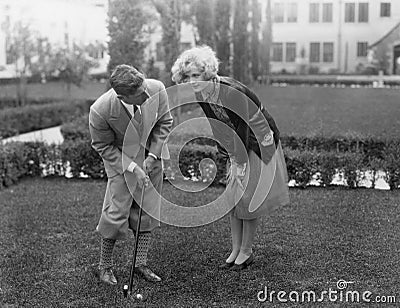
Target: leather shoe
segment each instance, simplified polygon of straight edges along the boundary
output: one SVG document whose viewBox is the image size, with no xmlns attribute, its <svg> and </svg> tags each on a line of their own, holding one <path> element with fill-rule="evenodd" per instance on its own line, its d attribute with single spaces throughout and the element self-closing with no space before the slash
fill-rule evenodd
<svg viewBox="0 0 400 308">
<path fill-rule="evenodd" d="M 161 280 L 161 278 L 157 275 L 147 266 L 138 266 L 140 267 L 135 267 L 135 273 L 136 273 L 141 276 L 148 281 L 153 282 L 160 282 Z"/>
<path fill-rule="evenodd" d="M 240 271 L 245 269 L 254 262 L 254 258 L 255 259 L 253 254 L 251 254 L 247 260 L 240 264 L 236 264 L 236 262 L 230 269 L 230 270 L 235 271 Z"/>
<path fill-rule="evenodd" d="M 117 281 L 115 277 L 111 268 L 106 268 L 108 269 L 100 269 L 99 277 L 102 282 L 112 285 L 116 285 L 117 283 Z"/>
<path fill-rule="evenodd" d="M 230 262 L 225 262 L 218 267 L 221 269 L 227 269 L 231 268 L 234 264 L 234 261 Z"/>
</svg>

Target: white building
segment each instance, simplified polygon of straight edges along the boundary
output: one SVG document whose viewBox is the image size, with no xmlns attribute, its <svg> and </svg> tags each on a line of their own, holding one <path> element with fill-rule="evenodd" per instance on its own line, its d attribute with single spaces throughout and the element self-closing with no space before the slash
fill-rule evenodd
<svg viewBox="0 0 400 308">
<path fill-rule="evenodd" d="M 367 54 L 369 46 L 385 36 L 400 20 L 400 0 L 271 0 L 272 19 L 273 23 L 272 28 L 273 44 L 271 54 L 271 71 L 280 72 L 322 73 L 351 73 L 356 72 L 357 68 L 368 64 Z M 267 0 L 262 0 L 265 13 Z"/>
</svg>

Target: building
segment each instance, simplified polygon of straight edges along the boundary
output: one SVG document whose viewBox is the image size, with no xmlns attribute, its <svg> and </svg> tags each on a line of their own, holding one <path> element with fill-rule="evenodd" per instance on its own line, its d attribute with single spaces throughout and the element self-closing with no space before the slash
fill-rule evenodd
<svg viewBox="0 0 400 308">
<path fill-rule="evenodd" d="M 8 47 L 7 37 L 10 30 L 17 21 L 29 25 L 29 29 L 40 37 L 46 37 L 53 46 L 69 47 L 70 48 L 75 44 L 82 46 L 99 46 L 99 52 L 92 51 L 92 56 L 98 59 L 100 66 L 95 70 L 100 71 L 105 68 L 108 62 L 108 56 L 106 52 L 106 43 L 108 39 L 106 18 L 107 20 L 107 0 L 87 0 L 83 1 L 75 0 L 37 0 L 33 1 L 29 0 L 0 0 L 0 77 L 12 77 L 13 73 L 13 66 L 11 62 L 12 57 L 9 57 L 7 53 Z"/>
<path fill-rule="evenodd" d="M 400 23 L 400 0 L 395 0 L 271 0 L 272 23 L 272 31 L 273 43 L 271 53 L 271 72 L 321 73 L 352 73 L 361 72 L 369 65 L 368 48 L 377 43 Z M 393 67 L 386 72 L 391 74 L 395 71 Z M 264 10 L 265 13 L 267 0 L 263 0 Z"/>
<path fill-rule="evenodd" d="M 164 57 L 164 49 L 162 43 L 162 28 L 158 25 L 150 36 L 149 39 L 149 44 L 146 49 L 146 59 L 154 59 L 154 65 L 158 68 L 162 70 L 165 68 Z M 181 25 L 180 38 L 180 50 L 185 50 L 190 48 L 196 45 L 195 39 L 196 31 L 194 26 L 183 21 Z"/>
</svg>

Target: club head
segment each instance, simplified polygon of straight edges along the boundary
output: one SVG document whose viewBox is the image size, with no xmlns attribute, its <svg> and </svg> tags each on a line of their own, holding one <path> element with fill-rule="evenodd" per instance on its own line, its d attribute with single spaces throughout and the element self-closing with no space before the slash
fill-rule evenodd
<svg viewBox="0 0 400 308">
<path fill-rule="evenodd" d="M 128 295 L 128 285 L 125 284 L 123 288 L 123 292 L 125 299 Z"/>
</svg>

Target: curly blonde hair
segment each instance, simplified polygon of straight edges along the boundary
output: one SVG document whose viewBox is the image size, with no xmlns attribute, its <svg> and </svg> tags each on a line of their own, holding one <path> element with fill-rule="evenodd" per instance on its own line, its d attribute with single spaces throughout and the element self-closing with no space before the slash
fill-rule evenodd
<svg viewBox="0 0 400 308">
<path fill-rule="evenodd" d="M 219 65 L 219 61 L 216 56 L 215 52 L 208 46 L 204 45 L 199 47 L 194 47 L 183 52 L 178 58 L 171 69 L 172 77 L 173 81 L 178 84 L 184 82 L 187 78 L 187 74 L 194 68 L 198 69 L 200 72 L 205 73 L 205 80 L 209 80 L 217 75 Z"/>
</svg>

